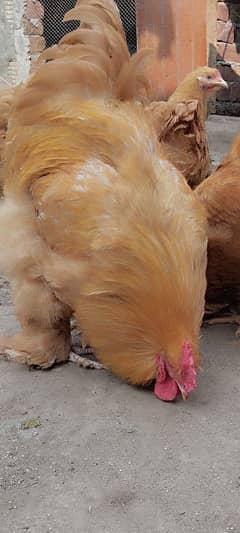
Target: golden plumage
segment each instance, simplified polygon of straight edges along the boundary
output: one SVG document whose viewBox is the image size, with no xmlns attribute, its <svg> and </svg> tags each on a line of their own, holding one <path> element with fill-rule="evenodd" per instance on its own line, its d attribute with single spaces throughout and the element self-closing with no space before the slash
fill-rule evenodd
<svg viewBox="0 0 240 533">
<path fill-rule="evenodd" d="M 71 96 L 70 101 L 62 101 L 60 107 L 58 98 L 38 101 L 38 123 L 30 119 L 18 130 L 17 119 L 9 133 L 8 156 L 6 167 L 6 198 L 2 225 L 12 223 L 11 239 L 4 260 L 6 273 L 20 286 L 23 310 L 18 311 L 24 330 L 25 322 L 21 318 L 27 308 L 32 317 L 40 313 L 29 306 L 29 293 L 24 295 L 25 279 L 36 289 L 37 280 L 49 288 L 49 292 L 78 318 L 83 333 L 90 341 L 98 357 L 118 375 L 134 383 L 146 383 L 156 376 L 156 353 L 160 351 L 177 372 L 181 373 L 181 346 L 187 340 L 192 346 L 196 368 L 199 360 L 198 338 L 204 303 L 206 254 L 205 219 L 200 205 L 178 172 L 159 156 L 159 147 L 153 130 L 145 120 L 144 112 L 138 104 L 116 104 L 99 101 L 84 101 Z M 59 318 L 45 302 L 44 312 L 50 323 L 59 324 Z M 23 237 L 17 246 L 13 246 L 20 227 Z M 51 337 L 49 360 L 53 359 L 53 342 Z M 44 337 L 44 365 L 47 351 Z M 38 361 L 41 344 L 38 334 Z M 34 350 L 29 360 L 34 363 Z M 14 141 L 14 156 L 11 146 Z M 41 320 L 37 329 L 41 331 Z"/>
<path fill-rule="evenodd" d="M 87 60 L 66 56 L 40 66 L 38 70 L 17 93 L 11 115 L 6 152 L 5 177 L 5 197 L 0 214 L 0 245 L 5 248 L 1 258 L 1 266 L 7 277 L 12 281 L 16 313 L 22 327 L 20 335 L 12 339 L 1 339 L 1 345 L 20 350 L 22 361 L 42 367 L 49 367 L 56 361 L 68 360 L 70 336 L 69 320 L 74 312 L 84 336 L 91 344 L 98 358 L 116 374 L 132 383 L 144 384 L 157 377 L 158 383 L 156 394 L 164 399 L 173 399 L 180 389 L 184 397 L 196 387 L 195 372 L 199 363 L 199 331 L 204 309 L 206 254 L 207 243 L 205 214 L 200 202 L 187 185 L 183 177 L 164 157 L 155 132 L 142 105 L 133 101 L 147 86 L 143 70 L 149 52 L 144 51 L 122 63 L 116 78 L 111 78 L 93 57 Z M 169 380 L 174 387 L 167 391 Z M 9 238 L 6 244 L 6 226 Z"/>
</svg>

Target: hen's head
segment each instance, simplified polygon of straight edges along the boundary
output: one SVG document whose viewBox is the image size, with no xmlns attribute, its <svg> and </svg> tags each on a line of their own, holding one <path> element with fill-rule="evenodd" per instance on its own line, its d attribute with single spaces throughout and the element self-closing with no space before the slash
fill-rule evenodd
<svg viewBox="0 0 240 533">
<path fill-rule="evenodd" d="M 208 92 L 206 93 L 211 93 L 216 91 L 222 88 L 227 88 L 228 86 L 225 80 L 223 79 L 221 74 L 217 69 L 208 67 L 204 67 L 197 69 L 196 74 L 197 74 L 197 78 L 200 88 Z"/>
<path fill-rule="evenodd" d="M 160 353 L 158 354 L 156 359 L 157 375 L 154 391 L 156 396 L 160 399 L 166 401 L 174 401 L 180 393 L 185 401 L 188 397 L 189 393 L 196 389 L 197 385 L 196 376 L 196 372 L 198 364 L 198 358 L 195 357 L 190 343 L 185 341 L 182 345 L 180 354 L 177 360 L 178 362 L 177 366 L 164 359 Z"/>
<path fill-rule="evenodd" d="M 180 84 L 169 99 L 170 102 L 182 102 L 186 100 L 197 99 L 201 102 L 206 102 L 207 99 L 218 90 L 222 88 L 227 88 L 228 86 L 226 82 L 222 77 L 220 73 L 217 69 L 206 66 L 203 66 L 196 69 L 188 74 Z"/>
</svg>

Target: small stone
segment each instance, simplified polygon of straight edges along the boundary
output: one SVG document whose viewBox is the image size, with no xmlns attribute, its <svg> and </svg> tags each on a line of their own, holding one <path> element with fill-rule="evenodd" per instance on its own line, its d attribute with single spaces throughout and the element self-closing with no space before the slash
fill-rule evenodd
<svg viewBox="0 0 240 533">
<path fill-rule="evenodd" d="M 41 421 L 40 418 L 32 418 L 27 420 L 21 423 L 21 429 L 25 430 L 30 429 L 31 429 L 42 426 L 41 425 Z"/>
</svg>

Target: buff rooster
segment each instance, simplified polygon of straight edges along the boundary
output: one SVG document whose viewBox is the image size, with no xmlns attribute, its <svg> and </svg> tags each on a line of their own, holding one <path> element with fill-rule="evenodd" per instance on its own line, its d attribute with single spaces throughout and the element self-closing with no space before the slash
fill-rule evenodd
<svg viewBox="0 0 240 533">
<path fill-rule="evenodd" d="M 207 277 L 206 310 L 209 316 L 219 313 L 223 316 L 205 321 L 208 323 L 235 323 L 240 324 L 240 206 L 240 135 L 235 140 L 229 153 L 217 169 L 215 173 L 196 188 L 195 193 L 202 201 L 207 212 L 208 222 L 208 256 Z M 237 310 L 236 314 L 231 313 L 231 309 Z M 236 332 L 240 336 L 240 327 Z"/>
<path fill-rule="evenodd" d="M 164 151 L 166 158 L 175 165 L 177 169 L 183 173 L 189 185 L 194 188 L 211 173 L 211 162 L 210 158 L 205 124 L 206 110 L 208 98 L 217 90 L 227 85 L 218 70 L 208 67 L 201 67 L 188 75 L 178 87 L 167 102 L 154 102 L 146 109 L 149 119 L 151 116 L 157 132 L 161 146 L 161 151 Z"/>
<path fill-rule="evenodd" d="M 97 65 L 85 61 L 57 59 L 42 66 L 17 94 L 12 111 L 7 141 L 5 171 L 5 194 L 0 213 L 1 268 L 12 284 L 16 313 L 22 328 L 21 334 L 0 339 L 1 352 L 27 364 L 43 368 L 68 360 L 70 348 L 70 317 L 74 314 L 84 335 L 93 348 L 98 360 L 118 376 L 133 384 L 143 385 L 155 380 L 155 395 L 164 400 L 174 400 L 180 392 L 185 399 L 196 387 L 196 375 L 199 363 L 199 331 L 204 309 L 207 243 L 205 215 L 201 203 L 186 184 L 181 174 L 161 156 L 157 137 L 140 103 L 121 101 L 120 86 L 135 86 L 128 68 L 115 85 Z M 114 100 L 117 91 L 120 97 Z"/>
</svg>

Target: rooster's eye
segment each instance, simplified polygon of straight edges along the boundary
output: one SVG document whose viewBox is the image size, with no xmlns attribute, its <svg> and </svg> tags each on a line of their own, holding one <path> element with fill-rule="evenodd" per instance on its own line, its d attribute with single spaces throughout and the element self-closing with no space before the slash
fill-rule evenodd
<svg viewBox="0 0 240 533">
<path fill-rule="evenodd" d="M 210 74 L 209 76 L 208 74 L 207 79 L 210 80 L 211 78 Z"/>
</svg>

